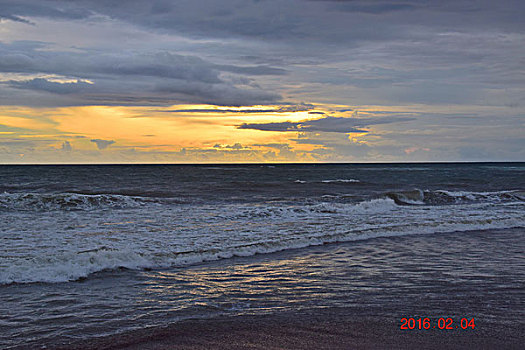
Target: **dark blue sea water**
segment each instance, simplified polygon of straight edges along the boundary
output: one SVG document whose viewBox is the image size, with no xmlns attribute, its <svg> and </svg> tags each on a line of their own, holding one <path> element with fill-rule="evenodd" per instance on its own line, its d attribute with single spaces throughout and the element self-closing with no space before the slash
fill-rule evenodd
<svg viewBox="0 0 525 350">
<path fill-rule="evenodd" d="M 192 317 L 209 317 L 219 314 L 261 313 L 310 308 L 352 307 L 376 314 L 396 316 L 403 312 L 417 312 L 410 304 L 437 314 L 450 308 L 467 313 L 473 310 L 464 295 L 472 295 L 478 315 L 488 322 L 521 322 L 524 307 L 525 163 L 480 163 L 472 164 L 200 165 L 0 166 L 0 347 L 45 345 L 115 333 Z M 479 312 L 480 302 L 488 306 Z M 413 300 L 426 300 L 423 306 Z M 454 298 L 464 301 L 455 306 Z"/>
</svg>

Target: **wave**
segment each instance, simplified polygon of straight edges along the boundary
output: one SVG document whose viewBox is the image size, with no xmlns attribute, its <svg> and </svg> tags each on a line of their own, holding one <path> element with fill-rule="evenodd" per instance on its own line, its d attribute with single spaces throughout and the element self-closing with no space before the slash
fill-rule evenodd
<svg viewBox="0 0 525 350">
<path fill-rule="evenodd" d="M 324 202 L 303 206 L 288 206 L 284 207 L 274 206 L 267 206 L 255 207 L 233 216 L 236 218 L 256 218 L 279 217 L 286 217 L 290 218 L 294 217 L 303 216 L 307 214 L 367 214 L 386 212 L 396 210 L 398 207 L 392 199 L 388 198 L 379 198 L 351 204 L 328 202 Z"/>
<path fill-rule="evenodd" d="M 337 179 L 333 180 L 323 180 L 320 182 L 325 183 L 359 183 L 360 181 L 361 180 L 353 179 Z"/>
<path fill-rule="evenodd" d="M 362 181 L 355 179 L 327 179 L 329 180 L 313 181 L 314 184 L 315 182 L 322 183 L 359 183 Z M 303 184 L 309 183 L 309 182 L 302 180 L 301 180 L 298 179 L 293 182 Z"/>
<path fill-rule="evenodd" d="M 132 214 L 134 223 L 104 229 L 106 223 L 130 220 L 128 212 L 110 210 L 75 216 L 74 230 L 52 220 L 56 213 L 51 212 L 18 232 L 15 228 L 3 237 L 15 240 L 18 247 L 11 250 L 8 245 L 0 261 L 0 284 L 75 281 L 105 270 L 131 269 L 135 270 L 177 267 L 239 256 L 248 256 L 329 243 L 362 240 L 378 237 L 520 227 L 525 227 L 525 192 L 517 190 L 486 192 L 427 190 L 412 190 L 378 194 L 376 198 L 353 203 L 332 201 L 297 203 L 237 203 L 217 205 L 211 204 L 192 205 L 190 209 L 183 206 L 150 206 L 148 203 L 163 204 L 151 198 L 103 194 L 95 195 L 84 195 L 73 193 L 51 194 L 0 194 L 0 208 L 31 211 L 38 210 L 87 210 L 95 208 L 144 208 Z M 25 235 L 29 228 L 40 235 Z M 19 218 L 35 217 L 32 212 Z M 41 248 L 36 242 L 47 242 Z M 15 217 L 13 227 L 17 226 Z"/>
<path fill-rule="evenodd" d="M 477 203 L 488 202 L 492 203 L 511 202 L 520 202 L 525 201 L 525 191 L 515 190 L 504 191 L 484 192 L 456 191 L 437 190 L 433 191 L 416 189 L 411 191 L 390 192 L 386 194 L 386 197 L 391 198 L 397 205 L 445 205 L 456 204 Z"/>
<path fill-rule="evenodd" d="M 250 256 L 331 243 L 364 240 L 372 238 L 446 232 L 525 227 L 523 212 L 525 203 L 508 202 L 495 206 L 489 203 L 463 204 L 456 206 L 437 206 L 399 205 L 391 198 L 378 198 L 353 204 L 335 203 L 321 203 L 299 206 L 264 205 L 259 206 L 247 205 L 225 207 L 209 220 L 214 224 L 220 223 L 219 230 L 210 235 L 196 227 L 189 236 L 171 228 L 173 218 L 171 214 L 164 229 L 167 235 L 159 237 L 157 232 L 143 231 L 144 227 L 134 227 L 133 231 L 125 230 L 120 233 L 113 231 L 110 236 L 102 235 L 82 246 L 68 245 L 48 251 L 33 252 L 30 258 L 7 260 L 0 266 L 0 284 L 46 282 L 66 282 L 86 278 L 97 272 L 122 269 L 159 269 L 184 266 L 239 256 Z M 211 210 L 211 206 L 195 212 L 196 218 Z M 485 193 L 491 197 L 497 193 Z M 200 239 L 195 240 L 195 234 L 199 235 Z M 460 198 L 465 194 L 456 193 Z M 96 247 L 88 249 L 92 243 Z"/>
<path fill-rule="evenodd" d="M 396 237 L 417 234 L 423 234 L 453 232 L 520 227 L 519 225 L 511 226 L 507 223 L 495 224 L 489 220 L 480 220 L 469 225 L 447 226 L 426 228 L 422 227 L 413 227 L 407 230 L 381 229 L 371 227 L 365 230 L 358 235 L 353 235 L 351 231 L 344 233 L 339 232 L 310 237 L 263 241 L 228 247 L 221 249 L 217 248 L 178 252 L 176 251 L 147 256 L 147 254 L 127 249 L 112 249 L 104 248 L 75 253 L 65 254 L 59 257 L 47 258 L 42 257 L 28 261 L 26 266 L 7 267 L 0 274 L 0 285 L 4 285 L 16 283 L 57 283 L 82 280 L 100 272 L 126 269 L 131 270 L 147 270 L 189 266 L 201 263 L 226 259 L 234 257 L 247 257 L 259 254 L 266 254 L 327 244 L 365 240 L 382 237 Z"/>
<path fill-rule="evenodd" d="M 175 192 L 163 190 L 154 190 L 132 189 L 109 190 L 102 191 L 82 190 L 78 190 L 68 190 L 62 193 L 76 194 L 85 195 L 118 195 L 131 197 L 152 198 L 156 199 L 161 198 L 173 198 L 177 195 Z"/>
<path fill-rule="evenodd" d="M 151 262 L 144 258 L 140 254 L 130 250 L 101 247 L 101 248 L 86 251 L 72 252 L 66 252 L 49 256 L 39 256 L 29 260 L 26 264 L 7 267 L 0 273 L 0 284 L 45 282 L 50 283 L 73 281 L 85 278 L 94 273 L 108 270 L 125 269 L 143 269 L 154 266 Z"/>
<path fill-rule="evenodd" d="M 35 211 L 52 210 L 89 210 L 97 208 L 130 208 L 143 206 L 147 203 L 156 202 L 154 199 L 141 197 L 107 194 L 97 194 L 93 195 L 73 193 L 43 194 L 39 193 L 4 193 L 0 195 L 0 209 L 7 210 Z"/>
<path fill-rule="evenodd" d="M 65 193 L 0 193 L 0 210 L 29 211 L 43 211 L 62 210 L 66 211 L 102 209 L 109 208 L 117 209 L 122 208 L 139 208 L 147 205 L 180 204 L 186 204 L 197 203 L 194 199 L 160 193 L 153 192 L 143 193 L 139 191 L 125 191 L 110 193 L 72 191 Z M 415 189 L 410 191 L 387 192 L 375 199 L 388 199 L 399 205 L 443 205 L 477 203 L 487 202 L 491 203 L 516 202 L 525 202 L 525 191 L 515 190 L 488 192 L 470 192 L 466 191 L 428 190 Z M 360 180 L 348 179 L 338 179 L 334 180 L 322 180 L 323 183 L 356 183 Z M 344 195 L 322 195 L 323 199 L 331 198 L 335 200 L 352 198 L 352 195 L 346 194 Z M 296 183 L 305 184 L 307 181 L 295 180 Z M 321 202 L 320 207 L 328 205 Z"/>
</svg>

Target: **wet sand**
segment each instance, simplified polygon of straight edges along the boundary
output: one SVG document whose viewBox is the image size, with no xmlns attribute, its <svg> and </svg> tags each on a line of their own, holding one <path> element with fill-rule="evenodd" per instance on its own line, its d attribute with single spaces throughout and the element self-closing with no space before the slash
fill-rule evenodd
<svg viewBox="0 0 525 350">
<path fill-rule="evenodd" d="M 299 260 L 326 273 L 327 279 L 316 284 L 314 279 L 295 285 L 296 289 L 286 289 L 287 306 L 300 305 L 301 310 L 281 311 L 273 304 L 274 313 L 268 314 L 260 307 L 257 314 L 232 315 L 185 320 L 160 326 L 125 332 L 117 335 L 62 345 L 62 349 L 303 349 L 522 349 L 525 342 L 525 322 L 523 316 L 523 230 L 475 232 L 461 235 L 449 234 L 411 237 L 408 246 L 405 238 L 382 239 L 375 241 L 373 247 L 381 252 L 403 252 L 406 247 L 406 254 L 389 254 L 386 262 L 382 255 L 377 259 L 369 244 L 338 245 L 333 251 L 331 247 L 312 248 L 307 255 L 304 250 Z M 475 318 L 475 329 L 464 329 L 441 330 L 437 327 L 426 330 L 400 330 L 401 317 L 430 318 L 435 326 L 440 317 L 452 317 L 457 327 L 462 317 Z M 308 297 L 319 298 L 318 306 L 330 297 L 342 300 L 345 306 L 306 307 L 304 301 L 299 302 L 306 291 L 300 287 L 325 285 L 324 294 L 308 289 Z M 280 269 L 272 265 L 260 275 L 247 268 L 237 268 L 240 274 L 264 277 L 266 282 L 284 276 L 276 273 Z M 269 292 L 262 295 L 267 299 L 285 291 L 286 285 L 277 281 Z M 283 269 L 297 272 L 302 270 L 290 261 Z M 218 278 L 217 288 L 229 281 Z M 371 274 L 370 279 L 355 279 L 367 273 Z M 365 264 L 362 271 L 355 270 L 356 264 Z M 206 264 L 207 275 L 214 269 Z M 180 284 L 182 280 L 169 281 L 173 285 Z M 224 266 L 217 264 L 218 271 L 224 271 Z M 258 289 L 246 289 L 245 293 L 254 292 Z M 272 276 L 266 274 L 267 270 L 275 272 Z M 197 279 L 198 275 L 190 275 L 189 279 Z M 108 329 L 108 333 L 116 333 L 116 329 Z M 260 279 L 257 286 L 264 287 Z M 351 287 L 354 293 L 345 292 Z M 359 247 L 366 250 L 359 254 Z M 235 276 L 234 270 L 228 277 Z"/>
<path fill-rule="evenodd" d="M 400 330 L 400 320 L 371 317 L 362 318 L 348 314 L 346 310 L 337 309 L 318 312 L 303 312 L 258 316 L 221 317 L 203 320 L 187 320 L 164 327 L 144 329 L 115 336 L 101 338 L 88 342 L 64 345 L 64 349 L 209 349 L 415 349 L 521 349 L 525 341 L 523 325 L 490 324 L 479 321 L 475 330 Z"/>
</svg>

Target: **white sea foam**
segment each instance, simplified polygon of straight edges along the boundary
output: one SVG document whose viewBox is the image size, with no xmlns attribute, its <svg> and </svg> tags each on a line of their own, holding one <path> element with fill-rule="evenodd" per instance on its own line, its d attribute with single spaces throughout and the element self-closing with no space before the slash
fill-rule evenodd
<svg viewBox="0 0 525 350">
<path fill-rule="evenodd" d="M 457 191 L 438 190 L 436 193 L 440 193 L 452 197 L 460 199 L 475 200 L 485 200 L 496 201 L 498 202 L 503 200 L 516 199 L 525 200 L 525 192 L 517 190 L 498 191 L 488 192 Z"/>
<path fill-rule="evenodd" d="M 321 180 L 320 183 L 358 183 L 362 181 L 355 179 L 328 179 L 326 180 Z M 293 182 L 303 184 L 309 183 L 306 181 L 297 179 Z"/>
<path fill-rule="evenodd" d="M 431 206 L 424 205 L 412 206 L 397 205 L 392 198 L 380 198 L 351 204 L 339 203 L 320 203 L 309 205 L 261 204 L 234 204 L 221 207 L 206 205 L 186 207 L 172 206 L 129 208 L 117 211 L 111 210 L 41 212 L 38 220 L 29 220 L 34 214 L 27 212 L 12 213 L 10 226 L 1 233 L 6 247 L 0 258 L 0 283 L 61 282 L 76 280 L 99 271 L 121 268 L 135 269 L 183 266 L 207 261 L 272 252 L 333 242 L 360 240 L 376 237 L 514 227 L 525 227 L 524 202 L 484 203 Z"/>
<path fill-rule="evenodd" d="M 457 191 L 435 190 L 435 191 L 415 189 L 411 191 L 390 192 L 386 195 L 398 204 L 419 205 L 423 205 L 427 204 L 432 205 L 455 204 L 463 203 L 484 202 L 499 203 L 509 201 L 525 201 L 525 192 L 516 190 L 503 191 L 487 192 L 461 191 Z"/>
<path fill-rule="evenodd" d="M 337 179 L 333 180 L 323 180 L 320 182 L 325 183 L 359 183 L 360 181 L 361 180 L 353 179 Z"/>
<path fill-rule="evenodd" d="M 364 214 L 383 213 L 390 212 L 397 209 L 398 207 L 392 199 L 388 198 L 378 198 L 353 204 L 333 203 L 322 203 L 310 206 L 308 209 L 311 211 L 321 213 L 335 213 L 358 214 Z"/>
<path fill-rule="evenodd" d="M 53 255 L 39 256 L 34 257 L 23 264 L 12 265 L 8 267 L 4 268 L 0 271 L 0 283 L 9 283 L 16 282 L 20 283 L 37 282 L 65 282 L 79 279 L 93 273 L 109 269 L 123 268 L 136 269 L 152 267 L 155 265 L 135 252 L 126 250 L 127 249 L 96 249 L 86 252 L 64 252 Z"/>
<path fill-rule="evenodd" d="M 139 207 L 147 203 L 155 202 L 154 200 L 135 196 L 130 196 L 110 194 L 96 194 L 94 195 L 71 193 L 43 194 L 39 193 L 2 193 L 0 196 L 0 209 L 9 210 L 90 210 L 100 208 L 112 208 Z"/>
</svg>

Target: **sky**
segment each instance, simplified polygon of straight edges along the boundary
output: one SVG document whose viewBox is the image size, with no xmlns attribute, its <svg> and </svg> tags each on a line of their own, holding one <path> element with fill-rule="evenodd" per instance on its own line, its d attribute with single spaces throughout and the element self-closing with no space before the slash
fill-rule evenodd
<svg viewBox="0 0 525 350">
<path fill-rule="evenodd" d="M 107 0 L 0 0 L 0 163 L 200 163 L 247 162 L 403 162 L 426 161 L 525 161 L 525 2 L 518 0 L 425 0 L 388 1 L 380 0 Z"/>
</svg>

